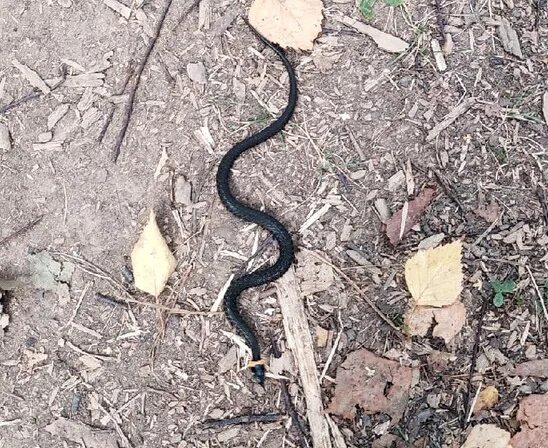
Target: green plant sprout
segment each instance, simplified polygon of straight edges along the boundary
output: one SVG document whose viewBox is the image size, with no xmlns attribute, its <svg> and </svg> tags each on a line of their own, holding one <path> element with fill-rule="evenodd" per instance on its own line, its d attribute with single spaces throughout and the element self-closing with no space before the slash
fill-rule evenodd
<svg viewBox="0 0 548 448">
<path fill-rule="evenodd" d="M 497 307 L 501 307 L 504 303 L 504 295 L 507 294 L 513 293 L 516 286 L 514 281 L 508 280 L 502 282 L 497 280 L 493 280 L 489 282 L 495 293 L 493 300 L 493 304 Z"/>
<path fill-rule="evenodd" d="M 359 0 L 358 7 L 361 13 L 366 19 L 371 20 L 373 19 L 374 15 L 373 9 L 375 4 L 377 0 Z M 404 4 L 404 0 L 382 0 L 386 5 L 395 7 Z"/>
</svg>

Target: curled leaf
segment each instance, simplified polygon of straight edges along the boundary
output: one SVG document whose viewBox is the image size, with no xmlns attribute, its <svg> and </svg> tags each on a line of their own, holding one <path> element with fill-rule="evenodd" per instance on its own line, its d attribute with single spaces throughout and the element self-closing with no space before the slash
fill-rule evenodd
<svg viewBox="0 0 548 448">
<path fill-rule="evenodd" d="M 135 285 L 139 289 L 156 297 L 162 292 L 169 278 L 176 268 L 176 259 L 172 254 L 157 224 L 154 212 L 151 212 L 149 220 L 143 230 L 139 239 L 133 249 L 131 256 Z"/>
</svg>

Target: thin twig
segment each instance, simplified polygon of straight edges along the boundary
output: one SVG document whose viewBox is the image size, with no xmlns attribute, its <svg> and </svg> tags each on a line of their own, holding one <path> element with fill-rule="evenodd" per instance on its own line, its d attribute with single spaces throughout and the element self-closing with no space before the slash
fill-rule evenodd
<svg viewBox="0 0 548 448">
<path fill-rule="evenodd" d="M 157 23 L 154 33 L 154 35 L 150 40 L 140 63 L 137 68 L 135 75 L 135 79 L 129 91 L 129 96 L 127 101 L 121 128 L 116 138 L 113 150 L 113 160 L 116 162 L 120 154 L 121 147 L 123 143 L 131 118 L 134 104 L 135 96 L 139 86 L 142 74 L 151 54 L 154 49 L 163 27 L 165 19 L 171 7 L 173 0 L 167 0 L 166 5 Z M 199 0 L 194 0 L 192 4 L 188 7 L 183 15 L 184 18 L 194 7 L 198 5 Z"/>
<path fill-rule="evenodd" d="M 377 314 L 380 318 L 394 330 L 396 334 L 403 338 L 404 336 L 401 331 L 378 307 L 373 301 L 366 296 L 358 285 L 340 269 L 324 258 L 315 252 L 311 251 L 312 255 L 318 259 L 332 268 L 339 275 L 346 280 L 349 284 L 366 302 Z"/>
<path fill-rule="evenodd" d="M 10 103 L 0 108 L 0 114 L 3 114 L 20 105 L 37 98 L 41 97 L 45 95 L 42 91 L 37 91 L 33 90 L 33 92 L 13 101 Z M 65 75 L 63 70 L 62 79 L 50 88 L 50 93 L 52 92 L 62 85 L 65 81 Z"/>
<path fill-rule="evenodd" d="M 40 216 L 36 218 L 32 221 L 21 228 L 17 230 L 10 235 L 0 240 L 0 247 L 1 247 L 7 244 L 13 240 L 27 232 L 37 225 L 41 222 L 44 216 L 45 215 L 40 215 Z"/>
<path fill-rule="evenodd" d="M 539 299 L 543 312 L 545 318 L 548 324 L 548 313 L 544 300 L 543 296 L 539 289 L 530 267 L 527 265 L 525 266 L 531 279 L 533 283 L 533 285 Z"/>
<path fill-rule="evenodd" d="M 278 413 L 269 413 L 265 414 L 257 414 L 245 415 L 231 418 L 221 419 L 208 419 L 203 422 L 203 427 L 207 429 L 213 429 L 222 428 L 227 426 L 236 425 L 249 424 L 258 422 L 267 423 L 277 422 L 281 420 L 284 416 Z"/>
<path fill-rule="evenodd" d="M 437 23 L 438 29 L 442 43 L 443 44 L 445 44 L 446 37 L 445 36 L 445 20 L 443 15 L 442 0 L 435 0 L 435 4 Z"/>
<path fill-rule="evenodd" d="M 107 118 L 96 140 L 100 143 L 102 143 L 104 138 L 113 118 L 115 110 L 115 106 L 111 104 L 111 107 L 107 115 Z M 129 66 L 127 74 L 122 86 L 117 95 L 123 95 L 126 88 L 134 73 L 134 66 L 132 61 Z"/>
<path fill-rule="evenodd" d="M 483 299 L 482 305 L 478 315 L 478 322 L 476 330 L 475 339 L 471 357 L 471 361 L 470 368 L 468 375 L 467 384 L 467 388 L 465 400 L 465 409 L 469 410 L 472 405 L 471 401 L 472 387 L 472 378 L 475 371 L 479 350 L 481 340 L 481 336 L 484 317 L 487 311 L 488 306 L 489 302 L 489 296 L 486 295 Z M 462 426 L 465 427 L 468 413 L 467 411 L 463 416 L 462 422 Z"/>
<path fill-rule="evenodd" d="M 302 448 L 307 448 L 309 445 L 306 438 L 305 433 L 301 424 L 299 417 L 292 400 L 286 382 L 281 379 L 279 382 L 287 413 L 289 414 L 292 421 L 292 425 L 295 430 L 297 437 L 298 444 Z M 281 354 L 278 348 L 273 333 L 271 339 L 272 354 L 277 358 L 281 356 Z"/>
</svg>

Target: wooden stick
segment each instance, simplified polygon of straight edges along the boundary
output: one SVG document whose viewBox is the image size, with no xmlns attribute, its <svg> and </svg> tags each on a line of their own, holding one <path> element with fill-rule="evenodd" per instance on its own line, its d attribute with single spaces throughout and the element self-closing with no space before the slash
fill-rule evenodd
<svg viewBox="0 0 548 448">
<path fill-rule="evenodd" d="M 44 216 L 45 215 L 40 215 L 40 216 L 16 231 L 10 235 L 0 240 L 0 247 L 1 247 L 7 244 L 21 235 L 32 229 L 34 227 L 40 223 Z"/>
<path fill-rule="evenodd" d="M 304 308 L 298 283 L 295 276 L 295 271 L 292 266 L 288 271 L 278 282 L 278 298 L 283 317 L 284 328 L 288 346 L 293 352 L 296 360 L 298 360 L 298 367 L 307 407 L 307 415 L 314 448 L 332 448 L 328 423 L 325 416 L 320 387 L 314 355 L 313 342 Z"/>
<path fill-rule="evenodd" d="M 270 423 L 279 421 L 284 418 L 284 414 L 274 413 L 270 413 L 266 414 L 258 414 L 244 415 L 230 418 L 220 419 L 209 419 L 204 421 L 203 424 L 204 428 L 212 429 L 221 428 L 228 426 L 235 425 L 249 424 L 257 422 Z"/>
<path fill-rule="evenodd" d="M 167 0 L 166 5 L 158 21 L 154 32 L 154 36 L 151 38 L 146 49 L 143 57 L 137 68 L 135 75 L 135 80 L 129 91 L 129 97 L 127 101 L 121 128 L 116 138 L 113 150 L 113 161 L 116 162 L 119 156 L 122 144 L 131 119 L 134 103 L 136 93 L 140 84 L 141 76 L 155 46 L 164 25 L 165 19 L 170 9 L 173 0 Z M 182 17 L 186 17 L 194 7 L 198 5 L 200 0 L 194 0 L 186 10 Z"/>
</svg>

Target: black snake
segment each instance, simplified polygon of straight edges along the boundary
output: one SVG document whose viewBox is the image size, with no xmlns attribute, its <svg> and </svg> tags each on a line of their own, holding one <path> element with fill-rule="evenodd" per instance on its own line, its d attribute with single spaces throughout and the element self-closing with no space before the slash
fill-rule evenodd
<svg viewBox="0 0 548 448">
<path fill-rule="evenodd" d="M 278 244 L 279 256 L 275 263 L 267 267 L 258 269 L 248 274 L 235 278 L 230 284 L 224 296 L 223 306 L 225 314 L 231 323 L 243 337 L 252 352 L 252 360 L 250 366 L 257 381 L 262 384 L 265 378 L 265 371 L 264 362 L 261 358 L 260 346 L 256 335 L 243 318 L 238 307 L 238 299 L 241 293 L 250 288 L 266 284 L 280 278 L 289 268 L 292 263 L 294 255 L 294 249 L 292 239 L 287 229 L 276 219 L 268 214 L 253 208 L 239 201 L 232 192 L 230 186 L 230 173 L 235 162 L 244 152 L 264 142 L 281 131 L 292 117 L 297 101 L 297 80 L 294 69 L 281 48 L 268 40 L 254 30 L 257 37 L 276 53 L 283 63 L 289 76 L 289 94 L 288 103 L 282 114 L 271 124 L 259 132 L 248 137 L 231 148 L 225 155 L 220 162 L 216 177 L 218 193 L 221 201 L 228 211 L 239 218 L 259 225 L 269 231 Z"/>
</svg>

